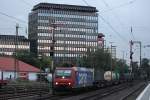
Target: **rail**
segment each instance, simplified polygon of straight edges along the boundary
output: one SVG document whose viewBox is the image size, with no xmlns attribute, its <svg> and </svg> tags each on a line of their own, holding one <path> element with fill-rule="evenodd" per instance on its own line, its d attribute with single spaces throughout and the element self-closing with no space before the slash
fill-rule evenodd
<svg viewBox="0 0 150 100">
<path fill-rule="evenodd" d="M 131 91 L 126 95 L 119 100 L 132 100 L 129 98 L 133 98 L 133 96 L 135 99 L 136 97 L 137 96 L 134 97 L 134 94 L 139 93 L 137 92 L 141 93 L 139 92 L 144 89 L 146 86 L 146 84 L 141 84 L 141 85 L 137 87 Z M 144 100 L 145 100 L 145 99 L 144 98 Z"/>
<path fill-rule="evenodd" d="M 150 100 L 150 83 L 143 91 L 137 98 L 136 100 Z"/>
<path fill-rule="evenodd" d="M 47 86 L 33 86 L 35 87 L 31 86 L 24 86 L 20 85 L 20 86 L 13 85 L 11 86 L 12 85 L 8 86 L 4 88 L 4 86 L 1 90 L 0 88 L 0 100 L 5 100 L 15 98 L 25 97 L 28 96 L 32 96 L 36 95 L 41 96 L 41 95 L 49 93 L 49 88 L 48 90 Z"/>
<path fill-rule="evenodd" d="M 80 100 L 99 100 L 99 99 L 107 96 L 114 93 L 122 90 L 127 88 L 129 86 L 127 84 L 123 84 L 123 85 L 111 87 L 110 89 L 110 87 L 106 89 L 102 90 L 101 90 L 95 94 L 95 93 L 91 95 L 85 96 L 87 97 L 80 98 Z"/>
</svg>

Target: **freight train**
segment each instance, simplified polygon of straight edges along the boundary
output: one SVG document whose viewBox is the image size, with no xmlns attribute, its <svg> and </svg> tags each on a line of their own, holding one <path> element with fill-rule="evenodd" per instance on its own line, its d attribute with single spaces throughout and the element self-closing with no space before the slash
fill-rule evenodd
<svg viewBox="0 0 150 100">
<path fill-rule="evenodd" d="M 54 78 L 53 84 L 55 92 L 56 91 L 61 90 L 65 90 L 65 89 L 69 90 L 85 88 L 94 87 L 96 88 L 110 86 L 110 85 L 114 85 L 127 81 L 129 78 L 130 77 L 129 74 L 124 75 L 124 76 L 122 79 L 119 74 L 120 73 L 108 71 L 104 72 L 104 71 L 95 70 L 92 68 L 75 67 L 68 68 L 64 67 L 60 67 L 55 69 Z"/>
</svg>

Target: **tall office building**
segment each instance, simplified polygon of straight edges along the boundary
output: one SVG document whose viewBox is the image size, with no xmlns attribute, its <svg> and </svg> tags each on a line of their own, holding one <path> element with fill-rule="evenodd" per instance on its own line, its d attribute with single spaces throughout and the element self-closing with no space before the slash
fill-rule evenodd
<svg viewBox="0 0 150 100">
<path fill-rule="evenodd" d="M 98 12 L 96 8 L 95 7 L 87 6 L 70 5 L 62 4 L 41 3 L 40 3 L 36 5 L 35 5 L 29 15 L 29 39 L 31 40 L 30 47 L 31 51 L 42 55 L 50 56 L 50 54 L 52 43 L 52 32 L 54 32 L 54 39 L 56 40 L 55 45 L 55 54 L 54 54 L 56 61 L 66 61 L 73 60 L 78 59 L 76 58 L 86 55 L 87 50 L 96 50 L 97 46 L 98 26 Z"/>
</svg>

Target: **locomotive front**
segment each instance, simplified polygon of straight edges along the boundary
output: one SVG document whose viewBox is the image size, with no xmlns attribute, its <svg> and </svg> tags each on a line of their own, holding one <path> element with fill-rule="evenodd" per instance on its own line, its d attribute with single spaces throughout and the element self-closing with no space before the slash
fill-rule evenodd
<svg viewBox="0 0 150 100">
<path fill-rule="evenodd" d="M 70 67 L 70 69 L 66 68 L 56 68 L 54 78 L 54 84 L 53 82 L 55 90 L 60 90 L 63 89 L 61 90 L 67 89 L 71 89 L 73 86 L 73 71 Z"/>
</svg>

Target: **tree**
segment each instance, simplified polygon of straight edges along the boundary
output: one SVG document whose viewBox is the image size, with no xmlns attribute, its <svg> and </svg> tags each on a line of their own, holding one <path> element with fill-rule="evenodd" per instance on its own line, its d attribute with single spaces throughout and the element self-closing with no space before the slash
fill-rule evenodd
<svg viewBox="0 0 150 100">
<path fill-rule="evenodd" d="M 46 68 L 51 68 L 51 58 L 46 56 L 42 56 L 41 61 L 40 59 L 41 66 L 43 70 Z"/>
<path fill-rule="evenodd" d="M 149 59 L 145 58 L 143 58 L 141 64 L 141 66 L 143 70 L 146 74 L 149 79 L 150 77 L 150 70 Z"/>
<path fill-rule="evenodd" d="M 92 62 L 94 63 L 92 63 L 97 69 L 110 70 L 111 66 L 110 67 L 111 63 L 110 65 L 111 61 L 111 57 L 109 52 L 108 54 L 108 51 L 104 51 L 103 49 L 98 49 L 93 55 L 92 59 L 93 61 Z"/>
<path fill-rule="evenodd" d="M 111 58 L 110 53 L 107 52 L 109 51 L 104 51 L 103 49 L 99 49 L 95 51 L 96 52 L 89 50 L 91 49 L 88 49 L 86 55 L 86 56 L 81 57 L 78 62 L 80 62 L 80 65 L 84 67 L 89 67 L 102 70 L 109 70 L 110 68 L 110 62 Z"/>
<path fill-rule="evenodd" d="M 138 62 L 134 61 L 136 62 L 132 62 L 132 72 L 133 74 L 135 79 L 139 79 L 140 77 L 139 67 Z"/>
<path fill-rule="evenodd" d="M 50 68 L 51 66 L 51 59 L 49 57 L 43 56 L 40 58 L 37 57 L 36 54 L 32 53 L 28 51 L 19 51 L 18 53 L 17 51 L 16 58 L 24 62 L 34 66 L 42 69 L 43 70 L 46 68 Z"/>
<path fill-rule="evenodd" d="M 116 59 L 115 63 L 116 61 L 116 63 L 114 67 L 114 71 L 115 70 L 121 74 L 126 73 L 128 73 L 129 70 L 128 69 L 129 67 L 123 59 Z"/>
<path fill-rule="evenodd" d="M 90 67 L 96 69 L 94 70 L 99 70 L 106 71 L 111 70 L 111 59 L 112 61 L 112 68 L 113 68 L 112 70 L 122 74 L 125 73 L 129 72 L 128 71 L 128 66 L 124 60 L 120 59 L 113 59 L 112 60 L 111 55 L 108 50 L 100 49 L 96 50 L 95 52 L 88 50 L 87 51 L 87 52 L 86 56 L 81 57 L 78 62 L 80 62 L 80 65 L 84 67 Z"/>
</svg>

